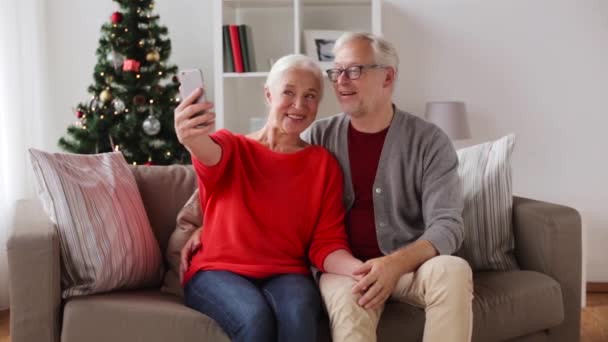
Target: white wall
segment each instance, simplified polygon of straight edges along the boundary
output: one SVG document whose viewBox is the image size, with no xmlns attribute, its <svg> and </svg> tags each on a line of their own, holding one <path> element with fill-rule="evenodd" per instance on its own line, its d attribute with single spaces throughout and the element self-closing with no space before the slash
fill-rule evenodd
<svg viewBox="0 0 608 342">
<path fill-rule="evenodd" d="M 517 134 L 516 148 L 513 156 L 514 188 L 516 194 L 572 206 L 581 212 L 587 231 L 587 280 L 592 281 L 608 281 L 607 257 L 608 233 L 608 185 L 605 131 L 608 126 L 608 106 L 606 100 L 608 79 L 608 2 L 601 0 L 512 0 L 508 1 L 458 0 L 385 1 L 383 30 L 387 38 L 396 43 L 402 59 L 401 79 L 396 98 L 398 105 L 422 115 L 425 102 L 431 100 L 463 100 L 468 104 L 474 142 L 497 138 L 512 131 Z"/>
<path fill-rule="evenodd" d="M 514 154 L 514 186 L 517 194 L 576 207 L 582 213 L 587 231 L 588 260 L 587 279 L 591 281 L 608 281 L 608 270 L 605 265 L 608 234 L 608 177 L 604 176 L 608 163 L 604 150 L 608 145 L 602 137 L 608 123 L 608 107 L 604 99 L 608 85 L 608 12 L 608 2 L 601 0 L 485 0 L 385 0 L 383 12 L 383 30 L 387 38 L 395 43 L 401 55 L 400 83 L 394 99 L 399 107 L 421 115 L 426 101 L 451 99 L 466 101 L 469 109 L 474 143 L 495 138 L 510 132 L 517 133 L 517 145 Z M 74 118 L 70 108 L 89 96 L 85 90 L 91 82 L 100 27 L 116 6 L 109 1 L 56 0 L 49 8 L 50 83 L 53 87 L 49 112 L 55 119 L 49 130 L 52 134 L 47 148 L 57 150 L 56 142 Z M 173 45 L 171 61 L 182 67 L 202 67 L 212 98 L 213 74 L 211 23 L 212 1 L 176 0 L 159 0 L 156 7 L 163 24 L 168 26 Z"/>
</svg>

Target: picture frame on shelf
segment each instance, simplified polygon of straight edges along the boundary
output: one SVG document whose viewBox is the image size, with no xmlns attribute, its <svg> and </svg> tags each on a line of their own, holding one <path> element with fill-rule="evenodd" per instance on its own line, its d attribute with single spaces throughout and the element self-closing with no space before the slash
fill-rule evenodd
<svg viewBox="0 0 608 342">
<path fill-rule="evenodd" d="M 332 50 L 337 39 L 347 31 L 329 30 L 304 30 L 305 49 L 305 53 L 319 63 L 320 67 L 324 70 L 331 68 L 333 65 L 334 56 Z"/>
</svg>

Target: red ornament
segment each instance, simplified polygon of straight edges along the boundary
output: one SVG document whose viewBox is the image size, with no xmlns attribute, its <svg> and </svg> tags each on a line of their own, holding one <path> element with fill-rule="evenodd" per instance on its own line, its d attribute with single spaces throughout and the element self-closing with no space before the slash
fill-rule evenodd
<svg viewBox="0 0 608 342">
<path fill-rule="evenodd" d="M 155 165 L 150 161 L 146 162 L 143 164 L 146 166 L 150 166 Z"/>
<path fill-rule="evenodd" d="M 84 113 L 82 111 L 78 110 L 77 112 L 76 110 L 76 115 L 78 119 L 81 119 L 84 115 Z"/>
<path fill-rule="evenodd" d="M 140 68 L 140 62 L 136 61 L 138 60 L 130 59 L 125 59 L 123 63 L 123 71 L 126 71 L 139 72 Z"/>
<path fill-rule="evenodd" d="M 111 19 L 112 23 L 117 24 L 123 21 L 123 17 L 122 13 L 118 12 L 114 12 L 113 14 L 112 12 Z"/>
</svg>

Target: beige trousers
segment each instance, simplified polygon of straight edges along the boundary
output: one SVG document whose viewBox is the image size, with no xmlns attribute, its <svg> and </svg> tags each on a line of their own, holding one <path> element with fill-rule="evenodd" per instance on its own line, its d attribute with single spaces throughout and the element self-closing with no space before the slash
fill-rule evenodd
<svg viewBox="0 0 608 342">
<path fill-rule="evenodd" d="M 473 297 L 472 272 L 467 262 L 460 258 L 452 256 L 436 256 L 421 265 L 417 271 L 403 275 L 399 280 L 392 294 L 390 299 L 402 302 L 425 309 L 426 317 L 423 342 L 447 341 L 470 341 L 472 333 L 472 301 Z M 378 310 L 367 310 L 356 304 L 361 295 L 352 294 L 351 290 L 356 281 L 349 277 L 332 274 L 323 274 L 319 285 L 329 316 L 333 342 L 350 341 L 360 341 L 371 342 L 376 341 L 376 330 L 384 305 Z"/>
</svg>

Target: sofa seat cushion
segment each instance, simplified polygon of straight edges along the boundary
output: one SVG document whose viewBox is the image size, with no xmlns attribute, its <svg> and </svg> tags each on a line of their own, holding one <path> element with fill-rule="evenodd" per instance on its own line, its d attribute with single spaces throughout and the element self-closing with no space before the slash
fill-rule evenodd
<svg viewBox="0 0 608 342">
<path fill-rule="evenodd" d="M 66 302 L 63 315 L 62 342 L 75 342 L 79 341 L 96 342 L 130 342 L 143 341 L 147 342 L 184 341 L 230 341 L 216 323 L 206 316 L 185 306 L 178 297 L 162 293 L 158 290 L 147 290 L 145 291 L 126 291 L 72 298 Z"/>
<path fill-rule="evenodd" d="M 67 301 L 64 310 L 62 342 L 83 341 L 144 341 L 149 342 L 174 340 L 195 341 L 230 341 L 217 324 L 206 316 L 186 307 L 178 297 L 155 290 L 141 291 L 127 291 L 73 298 Z M 474 273 L 475 298 L 473 304 L 474 318 L 473 341 L 504 341 L 539 332 L 560 324 L 564 318 L 561 289 L 556 281 L 541 273 L 529 271 L 492 271 Z M 388 302 L 378 328 L 379 341 L 421 340 L 424 327 L 424 310 L 403 303 Z M 319 341 L 329 341 L 327 320 L 326 316 L 321 323 Z"/>
<path fill-rule="evenodd" d="M 386 342 L 417 341 L 422 341 L 425 319 L 425 313 L 423 309 L 403 303 L 393 301 L 389 301 L 386 305 L 377 329 L 378 341 Z"/>
<path fill-rule="evenodd" d="M 518 341 L 524 336 L 531 334 L 539 334 L 532 341 L 537 341 L 547 340 L 543 331 L 560 324 L 564 318 L 561 288 L 555 280 L 541 273 L 529 271 L 490 271 L 474 273 L 474 296 L 473 309 L 474 315 L 473 342 L 504 341 L 514 339 Z M 392 301 L 387 304 L 378 328 L 379 341 L 422 341 L 425 318 L 424 310 L 402 303 Z"/>
<path fill-rule="evenodd" d="M 474 273 L 474 294 L 475 298 L 473 304 L 474 318 L 473 341 L 501 341 L 511 339 L 547 329 L 561 324 L 564 319 L 564 313 L 561 288 L 558 282 L 544 274 L 531 271 L 491 271 Z"/>
</svg>

